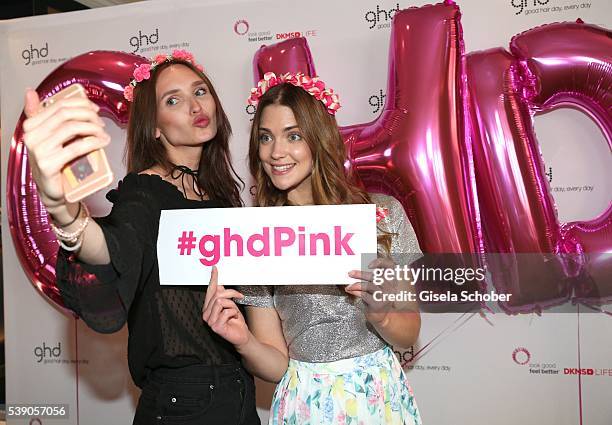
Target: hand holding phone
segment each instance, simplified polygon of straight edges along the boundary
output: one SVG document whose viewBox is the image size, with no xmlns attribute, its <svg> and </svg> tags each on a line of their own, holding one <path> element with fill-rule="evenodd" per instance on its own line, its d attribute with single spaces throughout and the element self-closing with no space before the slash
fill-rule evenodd
<svg viewBox="0 0 612 425">
<path fill-rule="evenodd" d="M 113 180 L 113 174 L 108 162 L 106 155 L 103 149 L 98 149 L 78 158 L 66 164 L 62 170 L 62 183 L 64 191 L 64 197 L 66 201 L 72 203 L 80 200 L 111 184 Z M 81 84 L 75 83 L 63 89 L 59 92 L 52 96 L 43 100 L 41 104 L 43 108 L 47 107 L 59 100 L 74 97 L 81 97 L 88 98 L 84 88 Z M 66 143 L 69 144 L 78 139 L 74 139 Z"/>
</svg>

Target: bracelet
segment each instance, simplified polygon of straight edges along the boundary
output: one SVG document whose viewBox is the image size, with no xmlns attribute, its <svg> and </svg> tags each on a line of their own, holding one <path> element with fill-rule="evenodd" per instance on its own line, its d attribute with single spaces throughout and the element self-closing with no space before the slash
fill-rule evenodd
<svg viewBox="0 0 612 425">
<path fill-rule="evenodd" d="M 67 227 L 75 223 L 78 218 L 79 218 L 81 211 L 83 203 L 79 201 L 79 206 L 77 212 L 77 213 L 73 219 L 68 223 L 63 225 L 57 226 L 62 229 Z"/>
<path fill-rule="evenodd" d="M 89 223 L 90 217 L 89 211 L 86 205 L 82 202 L 83 209 L 85 216 L 84 220 L 74 232 L 68 232 L 60 228 L 53 223 L 50 223 L 50 227 L 55 234 L 61 245 L 66 245 L 61 242 L 68 242 L 73 248 L 78 242 L 80 247 L 79 239 L 82 234 Z"/>
<path fill-rule="evenodd" d="M 72 252 L 76 251 L 81 247 L 83 238 L 81 234 L 75 245 L 66 245 L 62 240 L 58 239 L 58 244 L 59 242 L 60 247 L 67 251 Z"/>
</svg>

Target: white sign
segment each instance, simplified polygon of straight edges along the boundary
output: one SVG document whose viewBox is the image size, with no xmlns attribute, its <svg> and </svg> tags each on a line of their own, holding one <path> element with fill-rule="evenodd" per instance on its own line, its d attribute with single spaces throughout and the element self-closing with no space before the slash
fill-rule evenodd
<svg viewBox="0 0 612 425">
<path fill-rule="evenodd" d="M 161 213 L 157 247 L 160 281 L 162 285 L 199 285 L 208 284 L 212 266 L 219 268 L 219 283 L 226 285 L 347 284 L 355 281 L 346 274 L 351 270 L 362 269 L 362 254 L 375 255 L 377 250 L 376 215 L 374 204 L 349 205 L 301 206 L 166 210 Z"/>
</svg>

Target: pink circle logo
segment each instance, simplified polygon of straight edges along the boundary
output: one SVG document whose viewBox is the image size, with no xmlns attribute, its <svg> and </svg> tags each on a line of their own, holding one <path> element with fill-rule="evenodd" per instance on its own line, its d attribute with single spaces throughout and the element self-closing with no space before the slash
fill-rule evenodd
<svg viewBox="0 0 612 425">
<path fill-rule="evenodd" d="M 234 27 L 234 32 L 239 35 L 244 35 L 248 32 L 249 28 L 249 23 L 245 20 L 239 20 L 235 22 Z"/>
<path fill-rule="evenodd" d="M 519 347 L 514 350 L 512 354 L 512 359 L 513 357 L 514 362 L 520 365 L 524 365 L 528 363 L 530 359 L 530 353 L 527 349 L 523 347 Z"/>
</svg>

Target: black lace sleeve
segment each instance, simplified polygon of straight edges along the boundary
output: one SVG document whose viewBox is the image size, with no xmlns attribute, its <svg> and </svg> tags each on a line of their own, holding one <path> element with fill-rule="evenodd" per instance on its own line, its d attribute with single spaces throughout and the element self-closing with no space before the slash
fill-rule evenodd
<svg viewBox="0 0 612 425">
<path fill-rule="evenodd" d="M 117 189 L 111 190 L 106 197 L 114 204 L 109 216 L 94 219 L 102 229 L 107 245 L 111 260 L 110 264 L 94 266 L 79 261 L 70 253 L 60 250 L 56 267 L 57 284 L 66 306 L 84 320 L 88 326 L 99 332 L 108 333 L 119 330 L 126 321 L 130 307 L 141 290 L 142 283 L 157 263 L 155 246 L 159 222 L 160 209 L 159 185 L 152 177 L 130 174 L 119 185 Z"/>
</svg>

